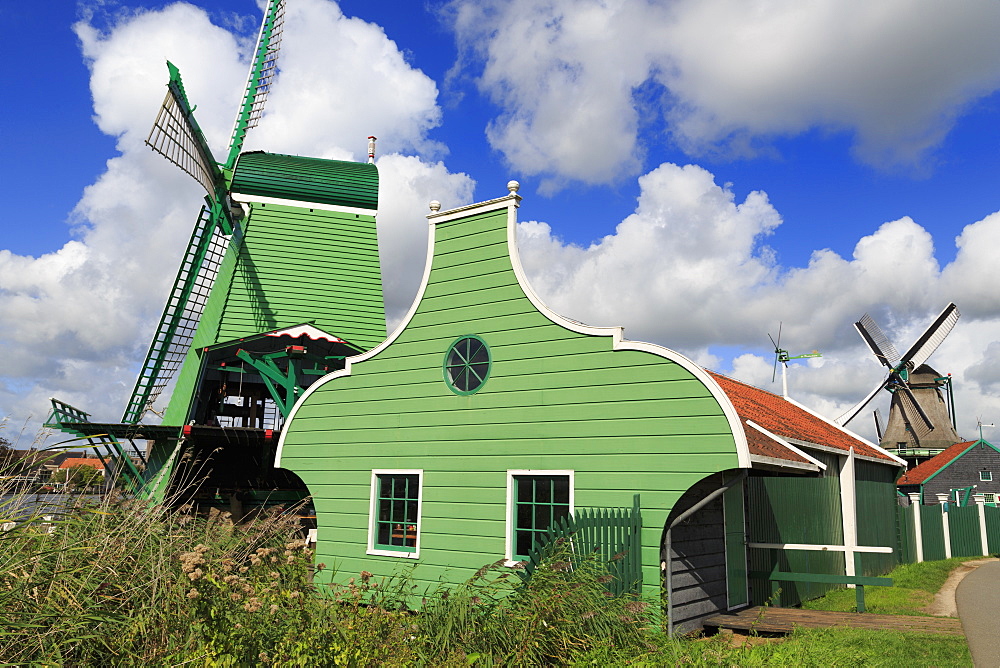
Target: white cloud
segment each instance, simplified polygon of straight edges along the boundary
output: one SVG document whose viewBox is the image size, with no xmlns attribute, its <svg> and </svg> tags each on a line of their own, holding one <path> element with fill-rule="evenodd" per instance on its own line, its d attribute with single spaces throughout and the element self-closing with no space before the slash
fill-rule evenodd
<svg viewBox="0 0 1000 668">
<path fill-rule="evenodd" d="M 929 233 L 909 218 L 888 222 L 858 242 L 850 259 L 828 250 L 815 251 L 807 267 L 781 267 L 763 241 L 776 232 L 781 219 L 762 192 L 754 192 L 738 203 L 730 189 L 715 185 L 711 174 L 700 167 L 665 164 L 640 178 L 641 192 L 636 210 L 618 226 L 615 233 L 586 248 L 566 244 L 555 237 L 547 224 L 531 220 L 519 224 L 519 244 L 525 269 L 543 300 L 560 313 L 596 325 L 625 325 L 628 338 L 652 341 L 682 351 L 703 364 L 718 366 L 730 350 L 769 350 L 768 332 L 775 336 L 782 321 L 782 345 L 794 355 L 819 349 L 825 357 L 806 363 L 792 361 L 789 376 L 790 394 L 834 418 L 849 408 L 884 378 L 884 373 L 850 325 L 868 310 L 904 352 L 948 301 L 955 301 L 965 316 L 929 363 L 943 373 L 954 373 L 961 431 L 978 414 L 1000 410 L 996 383 L 991 380 L 1000 339 L 1000 305 L 990 291 L 988 242 L 1000 236 L 1000 213 L 968 226 L 957 240 L 957 259 L 940 270 Z M 745 354 L 733 360 L 731 372 L 747 382 L 781 393 L 780 377 L 771 385 L 773 356 Z M 524 201 L 521 212 L 531 211 L 530 200 Z"/>
<path fill-rule="evenodd" d="M 104 32 L 86 20 L 74 26 L 90 69 L 95 121 L 104 132 L 115 137 L 120 155 L 109 160 L 106 171 L 84 192 L 74 212 L 77 238 L 39 258 L 0 252 L 0 355 L 5 361 L 0 379 L 0 417 L 43 419 L 52 395 L 90 412 L 99 421 L 119 419 L 204 197 L 197 183 L 142 144 L 166 92 L 167 58 L 181 69 L 188 96 L 216 157 L 224 157 L 237 107 L 244 90 L 253 35 L 241 37 L 211 23 L 203 10 L 180 2 L 157 10 L 120 14 Z M 247 147 L 324 157 L 363 157 L 367 134 L 381 135 L 379 165 L 382 178 L 379 224 L 386 271 L 386 297 L 391 318 L 408 307 L 414 289 L 412 275 L 422 270 L 426 203 L 432 197 L 463 205 L 471 198 L 472 182 L 465 174 L 450 174 L 441 163 L 394 152 L 425 152 L 435 158 L 443 149 L 426 138 L 440 118 L 434 82 L 407 64 L 396 47 L 377 26 L 343 16 L 333 2 L 310 0 L 290 5 L 286 23 L 280 77 L 272 92 L 264 122 L 251 133 Z M 409 242 L 420 247 L 416 257 L 405 253 Z"/>
<path fill-rule="evenodd" d="M 883 166 L 918 162 L 942 140 L 966 105 L 1000 87 L 1000 5 L 984 0 L 959 3 L 895 0 L 874 3 L 858 0 L 744 2 L 740 0 L 617 1 L 589 0 L 455 0 L 449 5 L 456 35 L 481 86 L 502 109 L 488 131 L 490 141 L 522 173 L 544 175 L 546 188 L 558 187 L 566 179 L 598 184 L 638 173 L 645 148 L 638 139 L 640 123 L 662 115 L 665 134 L 692 156 L 711 151 L 753 152 L 771 137 L 793 135 L 815 128 L 853 133 L 856 154 L 864 161 Z"/>
</svg>

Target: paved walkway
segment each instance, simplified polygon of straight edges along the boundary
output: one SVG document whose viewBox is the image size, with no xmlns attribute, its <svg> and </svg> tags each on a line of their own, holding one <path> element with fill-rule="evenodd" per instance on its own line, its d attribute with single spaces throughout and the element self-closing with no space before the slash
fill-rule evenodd
<svg viewBox="0 0 1000 668">
<path fill-rule="evenodd" d="M 984 564 L 967 574 L 958 586 L 956 592 L 956 602 L 958 612 L 976 668 L 1000 668 L 1000 634 L 997 630 L 1000 623 L 1000 561 L 994 561 Z"/>
</svg>

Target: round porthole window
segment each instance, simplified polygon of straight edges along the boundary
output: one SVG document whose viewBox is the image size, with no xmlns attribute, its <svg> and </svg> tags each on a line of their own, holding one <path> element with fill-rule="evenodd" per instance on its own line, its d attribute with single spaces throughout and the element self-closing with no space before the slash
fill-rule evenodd
<svg viewBox="0 0 1000 668">
<path fill-rule="evenodd" d="M 464 395 L 475 393 L 483 386 L 489 376 L 491 365 L 490 351 L 485 341 L 476 336 L 465 336 L 454 342 L 445 357 L 444 364 L 444 379 L 449 388 L 457 394 Z"/>
</svg>

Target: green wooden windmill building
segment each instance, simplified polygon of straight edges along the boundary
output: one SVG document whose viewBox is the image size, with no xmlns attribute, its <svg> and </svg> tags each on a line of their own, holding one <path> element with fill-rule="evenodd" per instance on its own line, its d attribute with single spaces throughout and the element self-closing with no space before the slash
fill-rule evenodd
<svg viewBox="0 0 1000 668">
<path fill-rule="evenodd" d="M 375 346 L 386 337 L 375 220 L 378 198 L 378 174 L 374 162 L 374 137 L 369 137 L 369 162 L 359 163 L 241 150 L 248 131 L 256 125 L 276 75 L 285 0 L 271 0 L 266 9 L 246 89 L 224 162 L 215 159 L 196 120 L 178 69 L 169 63 L 167 94 L 146 144 L 196 179 L 207 192 L 176 279 L 120 424 L 93 424 L 86 413 L 53 399 L 51 425 L 94 439 L 120 467 L 140 494 L 159 500 L 171 493 L 171 484 L 183 484 L 204 502 L 280 501 L 303 496 L 306 491 L 295 476 L 272 469 L 274 440 L 297 397 L 316 379 L 343 365 L 344 358 Z M 144 467 L 134 466 L 123 441 L 150 440 Z M 157 400 L 172 383 L 169 403 L 158 408 Z M 161 414 L 162 424 L 144 424 L 144 419 Z"/>
</svg>

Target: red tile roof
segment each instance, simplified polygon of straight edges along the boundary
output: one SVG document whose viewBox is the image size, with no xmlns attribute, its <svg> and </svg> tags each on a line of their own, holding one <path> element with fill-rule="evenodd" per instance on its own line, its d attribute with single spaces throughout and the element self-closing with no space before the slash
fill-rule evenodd
<svg viewBox="0 0 1000 668">
<path fill-rule="evenodd" d="M 895 465 L 899 465 L 891 456 L 782 397 L 709 370 L 710 375 L 716 380 L 733 404 L 742 421 L 750 420 L 779 437 L 834 448 L 847 453 L 852 447 L 857 455 L 879 459 Z M 776 455 L 773 446 L 769 449 L 750 432 L 759 433 L 747 424 L 745 430 L 751 454 L 799 461 L 803 461 L 801 457 L 793 458 L 789 454 Z M 766 442 L 778 444 L 771 439 L 765 438 Z"/>
<path fill-rule="evenodd" d="M 949 464 L 977 441 L 971 441 L 954 444 L 937 455 L 921 463 L 907 472 L 897 481 L 897 485 L 914 485 L 923 484 L 926 480 Z"/>
<path fill-rule="evenodd" d="M 79 465 L 90 466 L 99 470 L 103 470 L 105 468 L 103 463 L 100 459 L 94 458 L 66 458 L 59 466 L 60 469 L 64 469 Z"/>
</svg>

